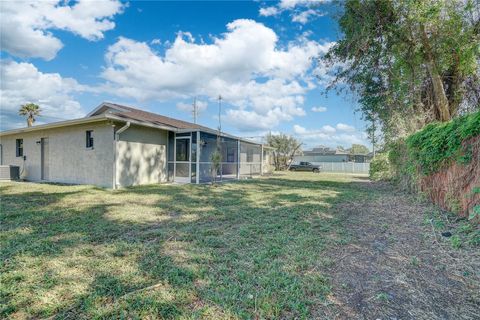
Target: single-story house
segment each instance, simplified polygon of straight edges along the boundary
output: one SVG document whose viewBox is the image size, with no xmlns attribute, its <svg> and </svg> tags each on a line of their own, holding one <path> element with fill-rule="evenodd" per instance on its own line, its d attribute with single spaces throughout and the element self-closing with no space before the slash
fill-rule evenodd
<svg viewBox="0 0 480 320">
<path fill-rule="evenodd" d="M 29 181 L 42 181 L 77 184 L 90 184 L 109 188 L 113 188 L 144 184 L 171 182 L 188 183 L 202 183 L 209 182 L 213 180 L 211 155 L 220 143 L 222 157 L 221 167 L 216 174 L 217 180 L 236 179 L 248 176 L 260 175 L 272 170 L 270 163 L 270 149 L 261 144 L 236 137 L 200 125 L 179 120 L 117 104 L 104 102 L 83 118 L 52 123 L 0 132 L 0 165 L 19 165 L 22 178 Z"/>
</svg>

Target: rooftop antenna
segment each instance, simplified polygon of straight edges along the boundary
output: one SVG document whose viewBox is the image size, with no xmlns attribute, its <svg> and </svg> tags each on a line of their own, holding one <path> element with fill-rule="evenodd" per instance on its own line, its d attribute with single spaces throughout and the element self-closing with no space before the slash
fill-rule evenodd
<svg viewBox="0 0 480 320">
<path fill-rule="evenodd" d="M 197 123 L 198 109 L 196 99 L 196 97 L 194 97 L 193 104 L 192 103 L 193 109 L 192 111 L 193 115 L 193 119 L 195 124 Z"/>
</svg>

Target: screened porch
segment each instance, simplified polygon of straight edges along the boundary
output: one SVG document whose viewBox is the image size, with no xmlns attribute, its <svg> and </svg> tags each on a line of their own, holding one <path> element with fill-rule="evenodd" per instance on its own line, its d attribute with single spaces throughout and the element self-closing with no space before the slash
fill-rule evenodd
<svg viewBox="0 0 480 320">
<path fill-rule="evenodd" d="M 170 182 L 187 183 L 208 183 L 214 180 L 221 181 L 250 177 L 262 174 L 263 150 L 263 145 L 224 135 L 220 135 L 218 142 L 217 139 L 217 134 L 203 131 L 193 131 L 191 132 L 169 132 L 167 153 L 168 161 L 168 178 Z M 220 169 L 212 171 L 213 167 L 211 157 L 217 148 L 217 143 L 220 147 L 221 161 Z"/>
</svg>

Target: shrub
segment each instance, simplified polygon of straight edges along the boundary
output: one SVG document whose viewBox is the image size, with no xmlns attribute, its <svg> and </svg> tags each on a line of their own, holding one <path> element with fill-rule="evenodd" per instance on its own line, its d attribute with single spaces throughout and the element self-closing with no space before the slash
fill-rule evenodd
<svg viewBox="0 0 480 320">
<path fill-rule="evenodd" d="M 396 142 L 389 145 L 389 151 L 388 156 L 389 162 L 391 166 L 391 173 L 393 181 L 399 185 L 402 189 L 410 191 L 418 191 L 418 176 L 417 172 L 418 170 L 414 162 L 411 161 L 409 151 L 406 143 L 404 139 L 398 139 Z"/>
<path fill-rule="evenodd" d="M 381 154 L 377 154 L 370 164 L 370 169 L 369 171 L 370 179 L 377 181 L 378 180 L 388 180 L 391 178 L 391 174 L 390 165 L 388 158 L 388 154 L 384 153 L 379 153 Z"/>
</svg>

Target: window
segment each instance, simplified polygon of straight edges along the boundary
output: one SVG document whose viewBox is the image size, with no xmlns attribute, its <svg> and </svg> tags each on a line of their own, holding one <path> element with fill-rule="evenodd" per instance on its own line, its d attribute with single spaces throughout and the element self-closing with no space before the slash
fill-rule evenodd
<svg viewBox="0 0 480 320">
<path fill-rule="evenodd" d="M 94 139 L 93 130 L 87 130 L 86 133 L 86 148 L 90 148 L 93 149 L 94 145 Z"/>
<path fill-rule="evenodd" d="M 23 155 L 23 139 L 16 139 L 16 156 L 18 157 L 22 157 Z"/>
</svg>

